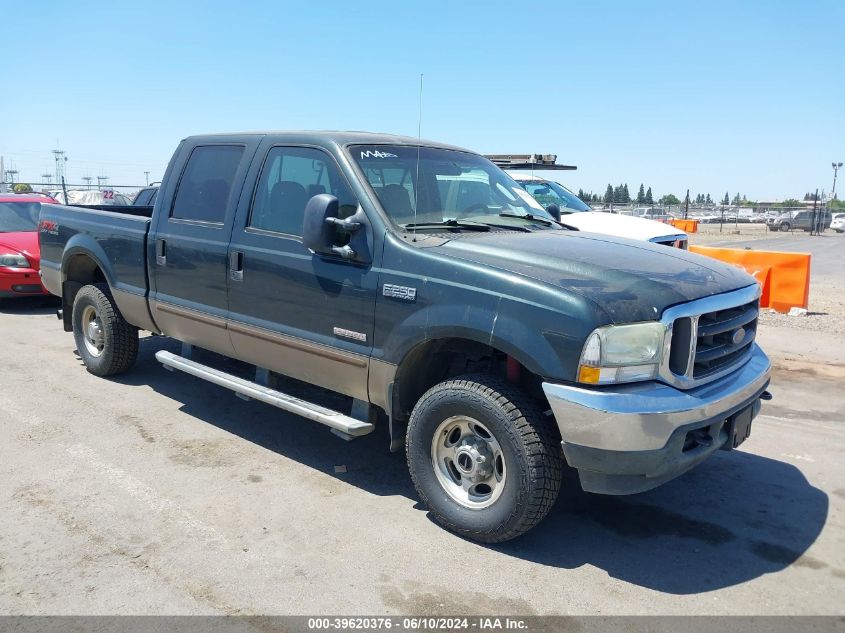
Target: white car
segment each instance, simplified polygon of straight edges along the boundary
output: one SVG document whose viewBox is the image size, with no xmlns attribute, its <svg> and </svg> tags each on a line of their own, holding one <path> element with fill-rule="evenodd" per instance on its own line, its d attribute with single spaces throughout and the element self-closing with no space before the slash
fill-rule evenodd
<svg viewBox="0 0 845 633">
<path fill-rule="evenodd" d="M 845 213 L 839 213 L 835 214 L 834 213 L 830 226 L 831 229 L 839 233 L 845 232 Z"/>
<path fill-rule="evenodd" d="M 675 228 L 669 224 L 639 217 L 596 211 L 559 183 L 534 176 L 511 174 L 514 179 L 528 191 L 544 208 L 551 204 L 556 204 L 560 209 L 563 222 L 580 230 L 597 233 L 640 240 L 686 249 L 688 245 L 688 237 L 686 233 Z"/>
</svg>

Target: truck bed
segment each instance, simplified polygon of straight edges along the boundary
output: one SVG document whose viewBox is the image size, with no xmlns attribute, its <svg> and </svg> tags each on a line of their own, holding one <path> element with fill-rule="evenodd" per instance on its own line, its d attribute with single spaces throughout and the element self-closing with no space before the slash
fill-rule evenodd
<svg viewBox="0 0 845 633">
<path fill-rule="evenodd" d="M 64 205 L 87 209 L 106 211 L 126 215 L 130 215 L 151 218 L 154 206 L 132 205 Z"/>
<path fill-rule="evenodd" d="M 51 292 L 60 296 L 62 292 L 62 261 L 74 256 L 75 248 L 88 253 L 96 259 L 116 297 L 120 293 L 128 293 L 141 300 L 147 296 L 147 236 L 151 222 L 148 216 L 137 215 L 136 211 L 145 212 L 153 207 L 101 207 L 97 208 L 47 204 L 42 204 L 39 225 L 42 276 L 45 287 Z"/>
</svg>

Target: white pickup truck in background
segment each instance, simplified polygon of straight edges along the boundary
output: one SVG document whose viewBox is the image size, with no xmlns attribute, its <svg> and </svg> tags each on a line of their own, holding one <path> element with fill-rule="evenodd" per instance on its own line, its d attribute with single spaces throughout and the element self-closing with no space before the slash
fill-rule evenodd
<svg viewBox="0 0 845 633">
<path fill-rule="evenodd" d="M 564 186 L 557 182 L 533 175 L 533 170 L 575 170 L 574 166 L 557 164 L 555 155 L 526 154 L 528 155 L 487 155 L 486 157 L 506 171 L 545 208 L 553 204 L 559 208 L 561 216 L 566 216 L 564 222 L 568 225 L 583 231 L 651 242 L 684 249 L 688 247 L 688 237 L 686 233 L 668 224 L 645 218 L 594 210 Z M 526 171 L 530 173 L 513 173 Z"/>
<path fill-rule="evenodd" d="M 688 235 L 669 224 L 645 218 L 594 210 L 574 194 L 559 183 L 534 176 L 512 173 L 511 176 L 545 207 L 552 203 L 557 204 L 566 224 L 585 231 L 652 242 L 687 249 Z"/>
</svg>

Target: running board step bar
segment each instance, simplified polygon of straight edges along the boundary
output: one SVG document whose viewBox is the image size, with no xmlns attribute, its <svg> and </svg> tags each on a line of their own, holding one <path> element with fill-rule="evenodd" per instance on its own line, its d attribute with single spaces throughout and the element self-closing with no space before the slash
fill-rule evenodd
<svg viewBox="0 0 845 633">
<path fill-rule="evenodd" d="M 166 351 L 162 350 L 156 353 L 156 359 L 168 369 L 181 371 L 233 391 L 239 395 L 263 402 L 322 424 L 351 437 L 367 435 L 375 429 L 373 424 L 353 418 L 344 414 L 289 395 L 254 382 L 243 379 Z"/>
</svg>

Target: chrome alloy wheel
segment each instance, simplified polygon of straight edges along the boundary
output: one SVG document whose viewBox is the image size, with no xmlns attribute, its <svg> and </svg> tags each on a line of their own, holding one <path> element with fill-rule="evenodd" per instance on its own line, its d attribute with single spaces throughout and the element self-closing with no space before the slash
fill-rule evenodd
<svg viewBox="0 0 845 633">
<path fill-rule="evenodd" d="M 85 347 L 89 354 L 95 357 L 99 357 L 103 352 L 105 341 L 102 322 L 95 308 L 89 305 L 84 308 L 81 318 L 81 330 L 83 335 Z"/>
<path fill-rule="evenodd" d="M 496 501 L 503 491 L 507 472 L 504 455 L 500 445 L 489 429 L 475 419 L 464 416 L 453 416 L 443 421 L 432 436 L 431 457 L 437 479 L 449 496 L 465 508 L 480 509 L 488 507 Z"/>
</svg>

